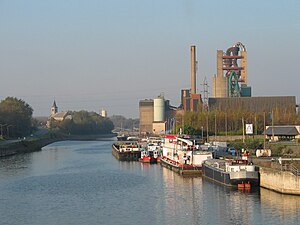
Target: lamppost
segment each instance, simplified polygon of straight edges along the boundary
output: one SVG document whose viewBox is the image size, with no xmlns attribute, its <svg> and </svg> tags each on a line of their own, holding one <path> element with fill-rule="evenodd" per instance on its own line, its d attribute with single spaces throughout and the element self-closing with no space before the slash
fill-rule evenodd
<svg viewBox="0 0 300 225">
<path fill-rule="evenodd" d="M 13 126 L 14 125 L 8 125 L 7 128 L 7 136 L 9 139 L 9 128 Z"/>
<path fill-rule="evenodd" d="M 203 126 L 201 126 L 202 139 L 202 142 L 204 140 L 203 135 Z"/>
<path fill-rule="evenodd" d="M 1 139 L 3 136 L 3 127 L 7 125 L 8 124 L 0 124 L 1 128 Z"/>
</svg>

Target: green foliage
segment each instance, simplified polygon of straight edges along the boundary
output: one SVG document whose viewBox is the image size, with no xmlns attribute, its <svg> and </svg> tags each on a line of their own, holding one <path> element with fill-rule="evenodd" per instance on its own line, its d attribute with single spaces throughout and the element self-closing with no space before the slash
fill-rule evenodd
<svg viewBox="0 0 300 225">
<path fill-rule="evenodd" d="M 244 140 L 246 141 L 244 143 L 242 140 L 238 140 L 230 142 L 229 145 L 229 146 L 233 147 L 237 149 L 243 149 L 241 148 L 247 149 L 251 149 L 256 150 L 254 149 L 259 149 L 263 148 L 263 140 L 257 139 L 253 139 L 249 138 Z"/>
<path fill-rule="evenodd" d="M 107 118 L 105 118 L 94 112 L 81 111 L 77 112 L 68 112 L 68 117 L 66 118 L 61 122 L 57 122 L 57 121 L 53 123 L 53 128 L 57 127 L 58 128 L 63 132 L 67 134 L 75 135 L 94 134 L 104 134 L 111 133 L 112 129 L 114 128 L 113 124 L 111 120 Z"/>
<path fill-rule="evenodd" d="M 280 156 L 284 153 L 283 152 L 286 147 L 286 145 L 270 145 L 269 148 L 270 148 L 272 152 L 272 156 Z"/>
<path fill-rule="evenodd" d="M 294 110 L 287 109 L 283 112 L 280 111 L 279 108 L 274 108 L 273 113 L 273 117 L 271 117 L 270 113 L 266 113 L 265 117 L 263 112 L 259 113 L 253 111 L 245 110 L 241 108 L 233 108 L 226 111 L 213 110 L 209 111 L 189 112 L 185 112 L 183 117 L 182 114 L 178 114 L 176 118 L 176 122 L 177 126 L 190 126 L 196 130 L 201 130 L 201 126 L 210 133 L 218 135 L 242 135 L 243 131 L 243 124 L 242 120 L 244 120 L 244 124 L 248 123 L 253 124 L 253 129 L 254 135 L 258 135 L 263 134 L 264 130 L 264 118 L 266 125 L 272 124 L 272 118 L 275 125 L 296 124 L 297 121 L 300 121 L 300 116 L 295 115 Z"/>
<path fill-rule="evenodd" d="M 184 127 L 183 133 L 185 134 L 192 135 L 201 135 L 201 130 L 193 128 L 193 127 L 189 125 L 185 125 L 187 126 L 184 126 Z"/>
<path fill-rule="evenodd" d="M 4 136 L 15 137 L 21 137 L 30 134 L 34 125 L 32 117 L 33 110 L 27 103 L 20 99 L 18 99 L 14 97 L 7 97 L 6 99 L 1 101 L 0 104 L 0 124 L 2 124 L 2 132 Z"/>
<path fill-rule="evenodd" d="M 139 119 L 134 119 L 130 118 L 128 119 L 123 116 L 119 115 L 114 115 L 109 118 L 113 123 L 115 128 L 118 129 L 132 130 L 139 127 Z"/>
</svg>

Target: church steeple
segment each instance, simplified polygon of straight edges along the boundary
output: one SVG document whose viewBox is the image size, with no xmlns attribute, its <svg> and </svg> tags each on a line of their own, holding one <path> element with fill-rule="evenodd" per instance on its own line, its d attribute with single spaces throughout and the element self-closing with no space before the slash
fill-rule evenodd
<svg viewBox="0 0 300 225">
<path fill-rule="evenodd" d="M 56 104 L 55 99 L 51 108 L 51 115 L 55 115 L 58 111 L 58 108 Z"/>
</svg>

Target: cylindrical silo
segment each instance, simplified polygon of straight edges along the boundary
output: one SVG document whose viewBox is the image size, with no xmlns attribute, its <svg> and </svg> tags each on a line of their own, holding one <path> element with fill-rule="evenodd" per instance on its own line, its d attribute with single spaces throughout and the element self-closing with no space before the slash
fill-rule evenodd
<svg viewBox="0 0 300 225">
<path fill-rule="evenodd" d="M 154 99 L 154 122 L 160 122 L 165 121 L 165 101 L 163 97 L 159 96 L 159 97 Z"/>
</svg>

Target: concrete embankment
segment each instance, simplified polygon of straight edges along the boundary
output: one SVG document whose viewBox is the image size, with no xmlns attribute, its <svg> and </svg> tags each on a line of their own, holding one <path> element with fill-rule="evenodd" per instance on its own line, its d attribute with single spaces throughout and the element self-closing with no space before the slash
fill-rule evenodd
<svg viewBox="0 0 300 225">
<path fill-rule="evenodd" d="M 287 194 L 291 194 L 300 195 L 300 176 L 295 176 L 292 172 L 286 171 L 282 171 L 275 169 L 270 168 L 260 167 L 259 172 L 260 170 L 260 186 L 269 189 L 273 190 L 280 193 Z"/>
<path fill-rule="evenodd" d="M 59 141 L 70 140 L 77 140 L 81 141 L 82 140 L 86 141 L 93 140 L 104 140 L 108 139 L 112 140 L 111 139 L 116 136 L 113 134 L 104 134 L 100 135 L 89 135 L 73 136 L 75 135 L 59 136 L 53 135 L 52 137 L 42 138 L 38 138 L 30 140 L 22 140 L 18 141 L 8 144 L 4 145 L 0 145 L 0 157 L 3 157 L 17 154 L 24 153 L 32 152 L 41 150 L 42 148 L 43 147 L 55 142 Z"/>
</svg>

